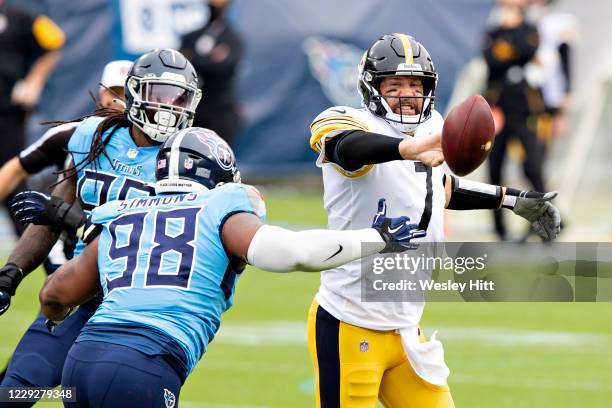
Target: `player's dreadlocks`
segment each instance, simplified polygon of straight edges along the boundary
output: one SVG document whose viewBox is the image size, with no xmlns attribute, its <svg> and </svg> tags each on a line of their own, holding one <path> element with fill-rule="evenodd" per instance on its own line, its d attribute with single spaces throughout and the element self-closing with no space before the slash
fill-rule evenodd
<svg viewBox="0 0 612 408">
<path fill-rule="evenodd" d="M 96 172 L 99 167 L 99 157 L 103 156 L 112 164 L 110 159 L 106 152 L 106 147 L 116 130 L 125 127 L 131 127 L 132 123 L 128 120 L 126 112 L 111 108 L 104 107 L 100 105 L 94 95 L 90 91 L 90 95 L 96 104 L 96 108 L 92 113 L 67 121 L 59 121 L 43 122 L 46 124 L 55 126 L 67 123 L 81 121 L 91 117 L 102 117 L 104 118 L 98 125 L 95 131 L 93 139 L 86 157 L 71 167 L 58 171 L 57 174 L 65 176 L 51 186 L 53 187 L 60 183 L 77 175 L 78 171 L 86 167 L 91 164 Z M 67 151 L 70 153 L 76 153 L 83 154 L 87 152 Z M 103 136 L 110 128 L 110 132 L 103 138 Z"/>
</svg>

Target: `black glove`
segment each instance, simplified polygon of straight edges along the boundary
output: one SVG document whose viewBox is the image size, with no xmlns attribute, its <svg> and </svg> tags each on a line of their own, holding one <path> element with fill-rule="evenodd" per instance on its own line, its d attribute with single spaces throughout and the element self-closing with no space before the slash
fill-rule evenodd
<svg viewBox="0 0 612 408">
<path fill-rule="evenodd" d="M 10 306 L 11 295 L 12 297 L 24 276 L 23 270 L 13 263 L 7 263 L 0 271 L 0 315 L 6 312 Z"/>
<path fill-rule="evenodd" d="M 77 201 L 73 205 L 66 203 L 63 199 L 54 196 L 50 196 L 34 191 L 27 191 L 16 194 L 12 201 L 10 208 L 14 218 L 19 222 L 25 225 L 31 223 L 38 225 L 52 225 L 71 232 L 75 231 L 86 222 L 86 216 Z"/>
</svg>

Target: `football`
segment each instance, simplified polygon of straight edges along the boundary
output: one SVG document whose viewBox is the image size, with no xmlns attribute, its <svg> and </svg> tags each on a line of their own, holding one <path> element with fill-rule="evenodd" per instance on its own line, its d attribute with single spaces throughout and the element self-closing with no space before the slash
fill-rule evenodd
<svg viewBox="0 0 612 408">
<path fill-rule="evenodd" d="M 487 157 L 493 146 L 495 135 L 495 128 L 491 110 L 486 100 L 480 95 L 472 95 L 451 110 L 444 122 L 441 141 L 442 149 L 447 165 L 456 175 L 461 176 L 469 174 L 481 165 Z"/>
</svg>

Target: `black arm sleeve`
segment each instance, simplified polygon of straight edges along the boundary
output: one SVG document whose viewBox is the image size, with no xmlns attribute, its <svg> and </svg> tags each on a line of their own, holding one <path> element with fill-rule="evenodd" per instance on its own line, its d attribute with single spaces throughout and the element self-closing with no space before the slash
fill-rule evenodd
<svg viewBox="0 0 612 408">
<path fill-rule="evenodd" d="M 348 171 L 353 171 L 358 169 L 365 165 L 374 164 L 397 160 L 402 160 L 399 150 L 399 145 L 402 139 L 387 136 L 375 133 L 358 130 L 356 131 L 346 131 L 336 136 L 325 142 L 325 151 L 327 160 L 338 165 Z"/>
<path fill-rule="evenodd" d="M 451 194 L 449 202 L 446 208 L 453 210 L 497 209 L 500 208 L 503 199 L 502 188 L 498 186 L 481 183 L 459 178 L 454 176 L 450 176 L 451 188 Z M 444 181 L 448 182 L 445 176 Z"/>
<path fill-rule="evenodd" d="M 562 70 L 564 74 L 566 80 L 565 85 L 566 83 L 565 91 L 566 93 L 570 92 L 571 88 L 571 70 L 570 61 L 571 49 L 569 43 L 562 43 L 559 47 L 559 53 L 561 62 Z"/>
<path fill-rule="evenodd" d="M 19 155 L 19 161 L 27 173 L 32 174 L 36 173 L 49 166 L 55 165 L 59 168 L 63 167 L 67 154 L 68 143 L 78 123 L 72 124 L 58 126 L 48 130 L 39 140 L 24 150 Z"/>
</svg>

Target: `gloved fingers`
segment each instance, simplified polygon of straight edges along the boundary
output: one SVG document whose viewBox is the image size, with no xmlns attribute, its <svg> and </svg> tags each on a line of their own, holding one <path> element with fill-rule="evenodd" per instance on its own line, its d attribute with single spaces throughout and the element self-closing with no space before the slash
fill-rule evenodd
<svg viewBox="0 0 612 408">
<path fill-rule="evenodd" d="M 384 198 L 380 198 L 378 202 L 378 210 L 376 215 L 379 216 L 385 217 L 386 215 L 386 199 Z"/>
<path fill-rule="evenodd" d="M 35 206 L 41 207 L 41 203 L 36 201 L 25 199 L 26 200 L 13 201 L 13 202 L 10 207 L 11 212 L 16 213 L 21 210 L 25 208 L 35 208 Z"/>
<path fill-rule="evenodd" d="M 550 201 L 554 199 L 558 194 L 558 192 L 557 191 L 553 191 L 551 192 L 547 192 L 542 198 L 542 200 L 546 201 Z"/>
<path fill-rule="evenodd" d="M 548 204 L 547 206 L 546 213 L 553 221 L 555 225 L 560 227 L 561 222 L 561 218 L 560 213 L 557 207 L 549 203 L 547 203 Z"/>
<path fill-rule="evenodd" d="M 4 314 L 7 311 L 10 306 L 11 302 L 11 296 L 8 292 L 2 291 L 0 291 L 0 315 Z"/>
<path fill-rule="evenodd" d="M 548 231 L 552 239 L 556 238 L 560 231 L 560 227 L 561 221 L 560 212 L 555 206 L 548 202 L 546 202 L 547 205 L 543 216 L 545 225 L 545 227 Z"/>
<path fill-rule="evenodd" d="M 410 228 L 405 231 L 402 231 L 396 238 L 398 242 L 410 241 L 411 240 L 417 238 L 425 237 L 426 236 L 426 232 L 427 231 L 415 229 L 418 228 L 415 224 L 410 224 Z"/>
<path fill-rule="evenodd" d="M 540 221 L 536 221 L 531 224 L 533 229 L 542 239 L 546 240 L 550 240 L 549 232 L 546 230 Z"/>
<path fill-rule="evenodd" d="M 417 229 L 412 231 L 412 238 L 421 238 L 426 236 L 426 232 L 425 230 Z M 418 229 L 418 226 L 417 227 Z"/>
<path fill-rule="evenodd" d="M 401 226 L 403 228 L 404 228 L 410 225 L 410 221 L 409 217 L 405 216 L 400 216 L 402 217 L 392 218 L 391 219 L 390 227 L 394 229 Z"/>
<path fill-rule="evenodd" d="M 12 197 L 11 204 L 16 202 L 18 201 L 31 199 L 48 201 L 51 198 L 45 194 L 39 192 L 33 191 L 25 191 L 18 193 Z"/>
<path fill-rule="evenodd" d="M 14 211 L 14 216 L 17 217 L 22 217 L 25 215 L 35 214 L 39 214 L 40 213 L 40 209 L 36 207 L 30 206 L 26 207 L 20 208 L 18 210 Z"/>
<path fill-rule="evenodd" d="M 553 205 L 546 201 L 546 207 L 543 213 L 532 225 L 534 229 L 543 239 L 547 240 L 551 240 L 557 237 L 560 232 L 560 227 L 561 219 L 560 214 L 557 208 Z"/>
<path fill-rule="evenodd" d="M 18 211 L 30 210 L 39 209 L 40 207 L 39 203 L 27 202 L 23 201 L 11 207 L 15 209 L 15 213 L 20 212 Z"/>
<path fill-rule="evenodd" d="M 383 224 L 385 219 L 386 213 L 386 201 L 384 198 L 380 198 L 378 202 L 378 207 L 377 212 L 375 215 L 372 223 L 372 227 L 381 227 Z"/>
</svg>

